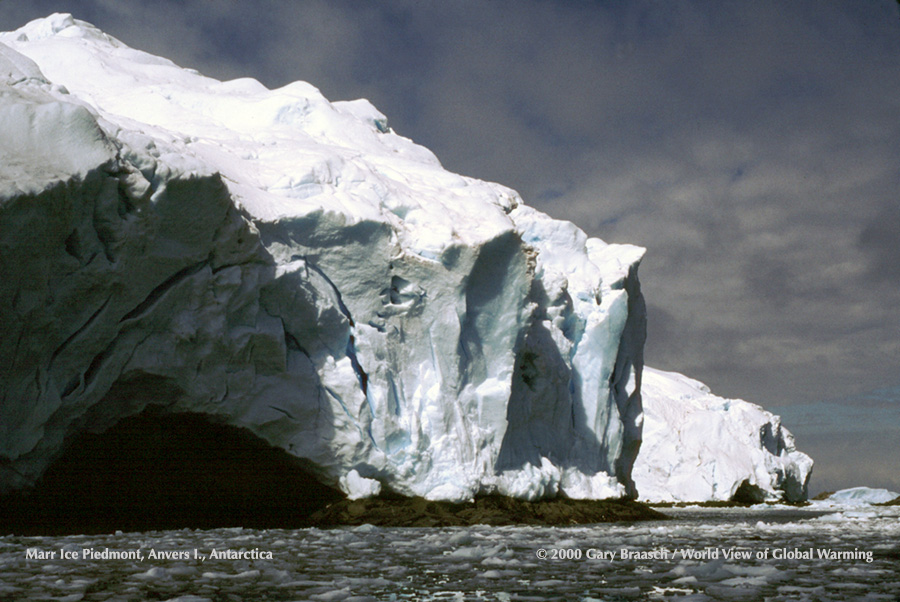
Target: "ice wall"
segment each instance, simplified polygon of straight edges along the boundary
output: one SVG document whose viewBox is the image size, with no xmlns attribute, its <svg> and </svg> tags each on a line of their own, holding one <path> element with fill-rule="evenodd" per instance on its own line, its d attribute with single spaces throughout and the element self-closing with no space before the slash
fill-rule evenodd
<svg viewBox="0 0 900 602">
<path fill-rule="evenodd" d="M 384 490 L 457 501 L 491 491 L 528 499 L 560 493 L 577 498 L 601 498 L 635 493 L 629 474 L 639 446 L 644 312 L 636 271 L 644 250 L 588 238 L 577 228 L 531 209 L 510 189 L 445 172 L 431 153 L 394 133 L 381 113 L 365 101 L 329 103 L 315 88 L 300 81 L 273 91 L 250 79 L 220 82 L 127 47 L 88 24 L 58 13 L 0 37 L 0 357 L 5 358 L 0 376 L 0 492 L 30 486 L 79 431 L 99 432 L 150 405 L 205 414 L 249 431 L 313 465 L 324 482 L 341 485 L 352 497 Z"/>
<path fill-rule="evenodd" d="M 730 500 L 737 497 L 745 501 L 801 501 L 807 499 L 807 487 L 813 464 L 809 456 L 797 450 L 791 433 L 781 425 L 780 418 L 751 403 L 737 399 L 725 399 L 712 394 L 704 384 L 679 374 L 647 368 L 642 373 L 642 393 L 644 412 L 643 443 L 632 473 L 642 500 L 668 502 Z"/>
</svg>

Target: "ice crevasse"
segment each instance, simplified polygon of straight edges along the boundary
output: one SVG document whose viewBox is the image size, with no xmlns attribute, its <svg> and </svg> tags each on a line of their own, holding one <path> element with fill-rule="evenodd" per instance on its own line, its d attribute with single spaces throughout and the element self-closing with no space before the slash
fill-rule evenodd
<svg viewBox="0 0 900 602">
<path fill-rule="evenodd" d="M 641 377 L 645 314 L 636 270 L 645 250 L 589 238 L 578 227 L 529 208 L 510 188 L 446 172 L 431 152 L 392 132 L 385 117 L 366 101 L 329 102 L 311 85 L 298 81 L 271 91 L 252 78 L 220 82 L 128 46 L 70 15 L 56 14 L 0 36 L 0 356 L 6 359 L 0 373 L 0 492 L 26 487 L 39 478 L 77 432 L 101 432 L 150 405 L 213 416 L 310 462 L 324 482 L 338 485 L 352 497 L 390 492 L 459 501 L 492 492 L 530 500 L 560 494 L 577 499 L 637 495 L 631 473 L 641 442 Z"/>
</svg>

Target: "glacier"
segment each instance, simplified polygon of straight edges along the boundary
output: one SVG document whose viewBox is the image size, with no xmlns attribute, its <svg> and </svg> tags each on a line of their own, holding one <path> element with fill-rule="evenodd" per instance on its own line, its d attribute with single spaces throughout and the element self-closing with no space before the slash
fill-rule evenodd
<svg viewBox="0 0 900 602">
<path fill-rule="evenodd" d="M 793 436 L 782 424 L 779 418 L 755 404 L 738 399 L 727 399 L 714 395 L 705 384 L 680 374 L 644 367 L 641 389 L 644 413 L 642 448 L 634 466 L 632 475 L 642 500 L 660 502 L 726 501 L 737 499 L 746 502 L 782 501 L 797 502 L 806 500 L 813 463 L 811 458 L 796 448 Z"/>
<path fill-rule="evenodd" d="M 33 483 L 78 431 L 100 432 L 151 405 L 216 417 L 312 463 L 323 480 L 357 496 L 385 490 L 432 499 L 463 500 L 489 492 L 529 499 L 560 493 L 575 498 L 615 497 L 635 493 L 628 475 L 639 445 L 641 409 L 637 385 L 644 335 L 644 314 L 636 272 L 644 249 L 590 239 L 577 227 L 530 209 L 511 189 L 446 172 L 432 153 L 391 131 L 386 118 L 365 100 L 329 103 L 315 87 L 300 81 L 271 91 L 252 78 L 220 82 L 129 47 L 70 15 L 56 14 L 0 36 L 2 164 L 0 244 L 3 251 L 0 280 L 3 367 L 0 418 L 1 488 L 7 491 Z"/>
<path fill-rule="evenodd" d="M 577 227 L 531 208 L 510 188 L 447 172 L 431 152 L 394 133 L 384 115 L 365 100 L 330 102 L 312 85 L 298 81 L 271 91 L 253 78 L 219 81 L 134 49 L 68 14 L 55 14 L 0 36 L 0 358 L 0 494 L 32 486 L 80 432 L 100 433 L 151 406 L 172 414 L 191 412 L 240 428 L 306 462 L 321 480 L 355 498 L 386 492 L 455 502 L 493 493 L 531 500 L 557 495 L 594 499 L 627 496 L 651 499 L 720 498 L 746 481 L 768 497 L 804 497 L 811 464 L 798 454 L 775 416 L 694 408 L 699 399 L 678 376 L 665 386 L 656 372 L 643 370 L 646 313 L 637 273 L 645 249 L 591 238 Z M 682 436 L 690 425 L 709 430 L 711 420 L 719 437 L 703 451 L 702 470 L 716 470 L 715 479 L 689 474 L 694 451 Z M 747 459 L 735 451 L 745 444 L 756 450 L 759 428 L 772 432 L 759 453 Z"/>
</svg>

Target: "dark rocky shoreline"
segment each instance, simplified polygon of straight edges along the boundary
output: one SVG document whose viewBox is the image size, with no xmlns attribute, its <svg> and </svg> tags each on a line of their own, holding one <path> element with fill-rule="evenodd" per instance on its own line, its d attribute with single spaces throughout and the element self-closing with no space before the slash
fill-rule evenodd
<svg viewBox="0 0 900 602">
<path fill-rule="evenodd" d="M 629 500 L 578 500 L 559 498 L 532 502 L 499 496 L 483 496 L 467 503 L 432 501 L 417 497 L 386 496 L 356 500 L 343 500 L 331 504 L 310 516 L 313 525 L 322 527 L 369 524 L 386 527 L 435 527 L 485 525 L 495 526 L 514 525 L 564 526 L 582 524 L 664 519 L 668 517 L 646 505 Z"/>
</svg>

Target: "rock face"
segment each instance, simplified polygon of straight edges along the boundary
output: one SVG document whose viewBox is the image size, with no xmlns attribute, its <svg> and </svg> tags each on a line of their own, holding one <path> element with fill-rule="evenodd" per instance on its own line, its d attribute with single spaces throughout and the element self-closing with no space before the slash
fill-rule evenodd
<svg viewBox="0 0 900 602">
<path fill-rule="evenodd" d="M 587 238 L 578 228 L 527 208 L 513 190 L 446 172 L 430 152 L 393 133 L 384 117 L 365 100 L 329 103 L 314 87 L 298 82 L 273 91 L 250 79 L 220 82 L 127 47 L 85 23 L 59 13 L 0 36 L 0 389 L 0 492 L 30 487 L 79 432 L 102 432 L 153 405 L 162 412 L 201 414 L 243 429 L 315 467 L 320 479 L 357 498 L 382 490 L 453 502 L 492 492 L 529 500 L 560 493 L 573 498 L 602 498 L 636 493 L 629 476 L 640 445 L 640 381 L 645 315 L 636 272 L 644 249 Z"/>
<path fill-rule="evenodd" d="M 643 446 L 634 467 L 633 476 L 639 491 L 639 499 L 657 502 L 740 500 L 758 502 L 781 499 L 792 502 L 805 500 L 813 463 L 809 457 L 796 449 L 792 434 L 781 425 L 779 418 L 760 407 L 742 400 L 726 399 L 713 395 L 704 384 L 679 374 L 644 368 L 641 393 L 644 411 Z"/>
</svg>

